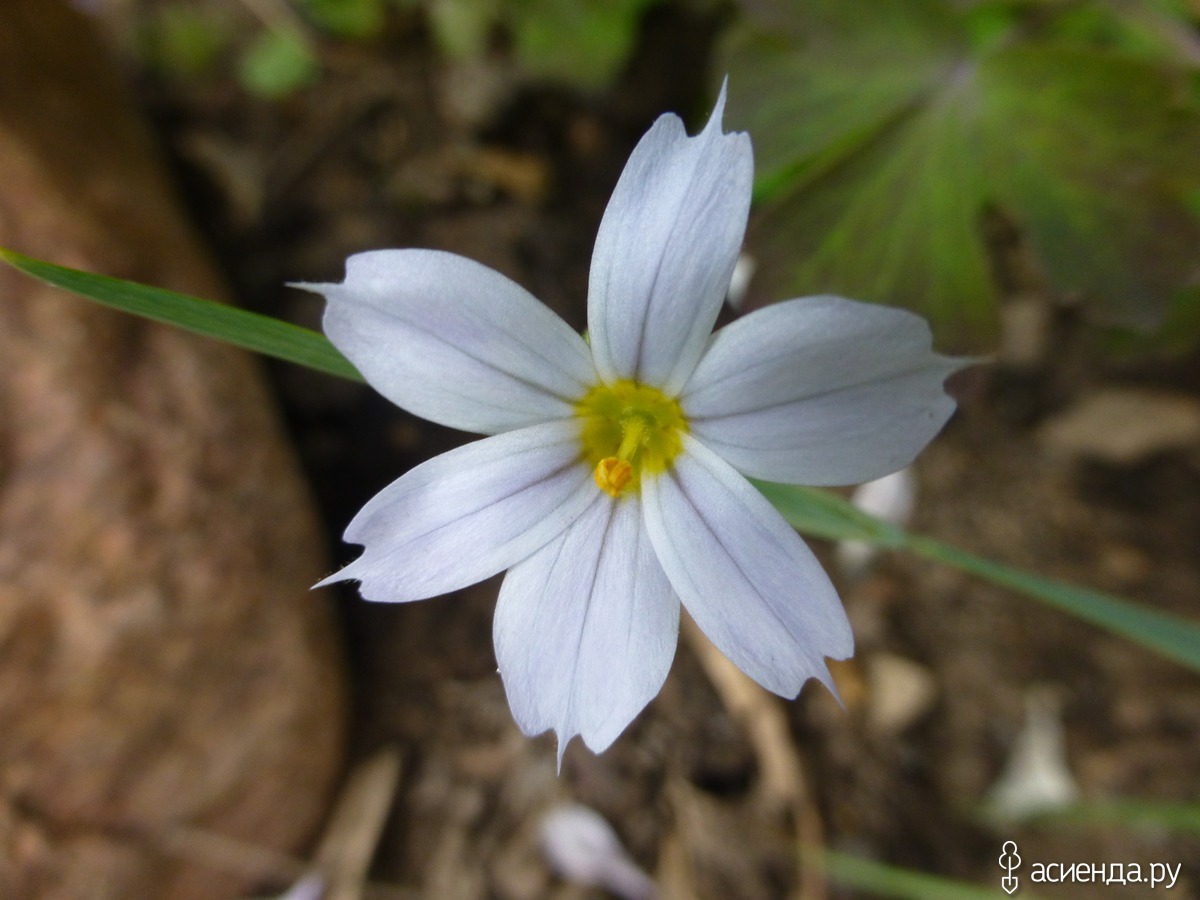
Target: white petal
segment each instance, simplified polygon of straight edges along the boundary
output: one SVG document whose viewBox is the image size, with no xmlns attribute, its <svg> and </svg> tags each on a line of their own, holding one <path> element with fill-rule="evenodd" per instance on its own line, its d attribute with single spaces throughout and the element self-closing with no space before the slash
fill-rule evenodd
<svg viewBox="0 0 1200 900">
<path fill-rule="evenodd" d="M 908 465 L 944 424 L 956 406 L 942 388 L 945 377 L 968 362 L 933 354 L 929 328 L 923 319 L 906 311 L 826 296 L 787 301 L 758 310 L 716 332 L 680 398 L 693 434 L 744 474 L 768 480 L 813 485 L 847 484 L 874 479 Z"/>
<path fill-rule="evenodd" d="M 683 385 L 699 357 L 725 296 L 745 230 L 753 176 L 753 161 L 749 137 L 743 133 L 726 134 L 720 129 L 725 99 L 724 88 L 705 130 L 689 139 L 680 120 L 672 114 L 660 117 L 635 148 L 618 182 L 601 223 L 591 265 L 588 304 L 589 333 L 598 372 L 607 381 L 630 377 L 673 394 Z"/>
<path fill-rule="evenodd" d="M 727 293 L 726 301 L 733 310 L 740 311 L 758 265 L 757 260 L 752 256 L 746 253 L 740 253 L 736 261 Z"/>
<path fill-rule="evenodd" d="M 917 491 L 917 482 L 912 467 L 906 467 L 890 474 L 859 485 L 850 496 L 851 503 L 859 509 L 887 523 L 907 527 L 915 510 Z M 837 542 L 836 557 L 844 573 L 855 576 L 863 574 L 884 549 L 881 545 L 859 540 L 845 540 Z"/>
<path fill-rule="evenodd" d="M 1051 692 L 1034 690 L 1027 693 L 1025 700 L 1026 722 L 1013 745 L 1004 771 L 988 793 L 989 811 L 1003 820 L 1011 821 L 1032 817 L 1061 809 L 1078 800 L 1080 791 L 1070 767 L 1060 701 Z"/>
<path fill-rule="evenodd" d="M 653 900 L 657 895 L 654 882 L 631 858 L 608 822 L 594 810 L 580 804 L 571 803 L 557 807 L 543 819 L 540 831 L 540 845 L 552 868 L 563 878 L 584 887 L 602 887 L 624 900 Z"/>
<path fill-rule="evenodd" d="M 365 599 L 398 602 L 423 599 L 456 590 L 487 578 L 529 556 L 564 531 L 598 493 L 588 467 L 580 462 L 577 427 L 571 420 L 533 426 L 477 441 L 439 456 L 411 470 L 371 499 L 346 529 L 345 540 L 364 545 L 364 555 L 317 586 L 349 579 L 362 581 L 360 592 Z"/>
<path fill-rule="evenodd" d="M 605 750 L 660 689 L 669 670 L 677 641 L 679 604 L 645 534 L 637 497 L 611 498 L 598 492 L 594 503 L 565 532 L 508 572 L 501 588 L 494 624 L 496 655 L 514 717 L 524 732 L 532 735 L 553 728 L 559 737 L 559 756 L 577 733 L 594 752 Z"/>
<path fill-rule="evenodd" d="M 837 593 L 815 557 L 775 509 L 745 479 L 693 437 L 684 436 L 684 449 L 668 472 L 656 478 L 643 478 L 642 489 L 646 526 L 657 555 L 675 591 L 702 630 L 723 653 L 746 674 L 774 693 L 793 698 L 807 679 L 814 676 L 832 688 L 824 658 L 846 659 L 853 650 L 853 637 Z"/>
<path fill-rule="evenodd" d="M 495 433 L 571 415 L 572 403 L 596 380 L 586 344 L 566 323 L 516 283 L 490 268 L 455 254 L 428 250 L 385 250 L 358 254 L 348 259 L 346 279 L 342 284 L 296 285 L 323 294 L 328 302 L 323 324 L 327 335 L 380 393 L 409 412 L 443 425 L 477 433 Z"/>
</svg>

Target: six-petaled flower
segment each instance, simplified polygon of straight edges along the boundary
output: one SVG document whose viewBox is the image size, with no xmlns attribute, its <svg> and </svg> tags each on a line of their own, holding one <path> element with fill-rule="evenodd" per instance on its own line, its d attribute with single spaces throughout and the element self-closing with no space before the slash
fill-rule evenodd
<svg viewBox="0 0 1200 900">
<path fill-rule="evenodd" d="M 354 579 L 367 600 L 414 601 L 453 591 L 507 569 L 494 619 L 495 651 L 513 715 L 526 734 L 555 729 L 561 751 L 577 733 L 593 751 L 604 750 L 656 694 L 666 678 L 676 647 L 681 602 L 713 643 L 746 673 L 771 691 L 791 698 L 813 676 L 832 688 L 825 660 L 851 655 L 852 634 L 832 582 L 797 534 L 746 478 L 829 486 L 872 480 L 907 465 L 948 419 L 954 406 L 941 384 L 959 363 L 933 353 L 927 324 L 908 312 L 826 296 L 790 300 L 758 310 L 711 334 L 744 236 L 754 171 L 749 137 L 721 131 L 724 91 L 709 122 L 694 138 L 672 114 L 661 117 L 635 148 L 604 214 L 592 259 L 588 298 L 588 342 L 515 282 L 469 259 L 430 250 L 386 250 L 352 256 L 343 283 L 306 286 L 326 296 L 325 332 L 377 390 L 409 412 L 444 425 L 490 436 L 420 464 L 373 498 L 347 528 L 346 540 L 365 546 L 362 556 L 322 583 Z"/>
</svg>

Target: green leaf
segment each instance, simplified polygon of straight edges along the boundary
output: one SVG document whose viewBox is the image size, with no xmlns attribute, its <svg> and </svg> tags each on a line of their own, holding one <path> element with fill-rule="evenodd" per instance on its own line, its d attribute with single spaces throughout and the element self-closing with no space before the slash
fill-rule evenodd
<svg viewBox="0 0 1200 900">
<path fill-rule="evenodd" d="M 560 80 L 585 87 L 598 88 L 611 80 L 631 52 L 642 12 L 655 0 L 520 0 L 503 6 L 517 57 L 523 68 L 536 77 Z"/>
<path fill-rule="evenodd" d="M 1064 583 L 987 559 L 937 541 L 873 519 L 839 496 L 818 489 L 766 483 L 755 484 L 793 526 L 806 533 L 823 538 L 864 540 L 907 550 L 948 565 L 1041 602 L 1129 640 L 1196 671 L 1200 671 L 1200 623 L 1101 592 Z"/>
<path fill-rule="evenodd" d="M 382 29 L 384 22 L 384 10 L 382 0 L 304 0 L 303 6 L 306 13 L 315 24 L 327 33 L 341 37 L 362 39 L 378 34 Z"/>
<path fill-rule="evenodd" d="M 995 209 L 1019 225 L 1057 289 L 1075 294 L 1105 323 L 1145 328 L 1161 324 L 1173 296 L 1194 278 L 1200 221 L 1195 199 L 1200 191 L 1200 77 L 1182 60 L 1189 26 L 1167 11 L 1165 0 L 1133 0 L 1119 7 L 1096 3 L 958 4 L 935 0 L 742 0 L 750 13 L 728 42 L 722 68 L 730 73 L 730 124 L 750 129 L 760 165 L 755 197 L 767 204 L 750 236 L 760 273 L 755 292 L 764 298 L 831 292 L 906 306 L 928 315 L 943 334 L 977 347 L 995 333 L 997 296 L 984 234 L 985 217 Z"/>
<path fill-rule="evenodd" d="M 0 260 L 41 281 L 119 310 L 175 326 L 208 337 L 219 339 L 243 348 L 352 380 L 364 380 L 355 368 L 319 333 L 272 318 L 226 305 L 124 280 L 63 267 L 0 248 Z"/>
<path fill-rule="evenodd" d="M 1183 0 L 1109 0 L 1108 2 L 1072 3 L 1062 5 L 1054 16 L 1043 20 L 1033 34 L 1037 40 L 1062 41 L 1071 46 L 1109 51 L 1155 63 L 1174 58 L 1186 63 L 1193 50 L 1185 49 L 1188 43 L 1194 43 L 1194 24 Z"/>
<path fill-rule="evenodd" d="M 498 17 L 498 0 L 428 0 L 427 13 L 431 31 L 440 50 L 453 59 L 468 59 L 481 56 L 486 52 L 489 32 Z"/>
<path fill-rule="evenodd" d="M 1010 896 L 998 889 L 980 887 L 966 882 L 911 870 L 852 855 L 810 846 L 801 846 L 800 853 L 806 865 L 819 867 L 830 882 L 875 896 L 911 900 L 1001 900 Z M 1090 826 L 1133 828 L 1146 827 L 1187 834 L 1200 832 L 1200 806 L 1192 804 L 1129 800 L 1078 804 L 1057 812 L 1038 817 L 1034 823 L 1044 825 L 1076 824 Z M 1038 900 L 1022 884 L 1019 896 L 1028 900 Z M 997 883 L 1002 872 L 997 868 Z"/>
<path fill-rule="evenodd" d="M 983 188 L 971 118 L 964 109 L 970 35 L 945 4 L 928 0 L 887 0 L 869 3 L 821 0 L 806 4 L 759 3 L 755 8 L 763 18 L 736 33 L 727 48 L 725 68 L 730 72 L 729 124 L 752 132 L 758 168 L 756 195 L 768 205 L 752 227 L 750 244 L 760 263 L 756 292 L 771 299 L 830 292 L 917 309 L 945 329 L 985 343 L 996 331 L 995 289 L 978 224 Z"/>
<path fill-rule="evenodd" d="M 984 343 L 998 330 L 995 294 L 988 257 L 978 226 L 983 185 L 974 148 L 974 133 L 963 117 L 959 97 L 948 96 L 884 129 L 880 136 L 759 216 L 751 232 L 751 244 L 766 259 L 760 285 L 773 298 L 831 293 L 882 303 L 899 303 L 917 311 L 955 333 Z"/>
<path fill-rule="evenodd" d="M 1115 826 L 1130 829 L 1149 829 L 1184 834 L 1200 834 L 1200 803 L 1172 803 L 1133 799 L 1119 800 L 1083 802 L 1037 816 L 1031 822 L 1041 825 L 1055 825 L 1064 824 L 1106 828 Z"/>
<path fill-rule="evenodd" d="M 1132 641 L 1200 672 L 1200 624 L 1103 593 L 1069 585 L 977 556 L 873 518 L 834 493 L 813 488 L 756 482 L 757 487 L 795 527 L 808 534 L 831 539 L 859 539 L 907 550 L 950 565 L 1040 601 Z M 362 381 L 361 374 L 320 334 L 282 321 L 221 304 L 119 279 L 63 267 L 0 248 L 0 260 L 33 277 L 119 310 L 138 315 L 337 376 Z"/>
<path fill-rule="evenodd" d="M 230 28 L 225 16 L 218 10 L 182 5 L 177 3 L 158 8 L 148 17 L 139 41 L 141 52 L 148 61 L 162 72 L 185 78 L 200 77 L 211 70 L 229 44 Z"/>
<path fill-rule="evenodd" d="M 997 53 L 980 64 L 976 94 L 981 108 L 979 144 L 997 202 L 1014 216 L 1059 287 L 1091 299 L 1106 321 L 1150 329 L 1162 322 L 1174 293 L 1196 270 L 1196 249 L 1200 244 L 1200 218 L 1189 207 L 1188 192 L 1200 186 L 1200 119 L 1186 102 L 1187 84 L 1181 74 L 1146 62 L 1083 49 L 1026 45 Z"/>
<path fill-rule="evenodd" d="M 847 157 L 880 135 L 888 125 L 907 115 L 954 70 L 965 51 L 950 19 L 937 3 L 902 0 L 873 0 L 869 4 L 832 0 L 810 0 L 802 4 L 762 2 L 749 6 L 753 19 L 728 34 L 719 71 L 729 72 L 727 118 L 729 128 L 749 131 L 754 141 L 757 195 L 764 200 L 776 199 L 778 191 L 793 190 L 815 171 Z"/>
<path fill-rule="evenodd" d="M 998 889 L 988 889 L 957 880 L 909 870 L 847 854 L 815 848 L 801 847 L 801 855 L 807 864 L 820 866 L 830 881 L 876 896 L 912 900 L 1005 900 L 1010 896 Z M 1020 896 L 1024 900 L 1037 900 L 1036 896 L 1023 889 Z M 1002 870 L 997 869 L 997 884 Z"/>
<path fill-rule="evenodd" d="M 833 492 L 816 488 L 767 482 L 751 479 L 752 483 L 784 516 L 793 527 L 811 536 L 832 540 L 862 540 L 892 547 L 901 547 L 907 542 L 907 536 L 903 529 L 870 516 Z"/>
<path fill-rule="evenodd" d="M 597 88 L 609 82 L 627 58 L 633 46 L 642 13 L 657 0 L 513 0 L 504 4 L 496 0 L 430 0 L 428 10 L 432 30 L 441 49 L 454 58 L 478 57 L 487 51 L 489 34 L 495 25 L 503 25 L 512 39 L 512 49 L 522 69 L 535 77 L 560 81 L 587 88 Z"/>
<path fill-rule="evenodd" d="M 1152 355 L 1170 357 L 1181 357 L 1200 344 L 1200 286 L 1179 292 L 1173 297 L 1162 324 L 1155 332 L 1148 334 L 1144 331 L 1125 328 L 1114 328 L 1102 333 L 1103 345 L 1113 356 L 1143 356 Z"/>
<path fill-rule="evenodd" d="M 911 536 L 905 546 L 911 551 L 962 570 L 1068 613 L 1158 653 L 1196 671 L 1200 671 L 1200 623 L 1153 609 L 1101 592 L 1064 583 L 981 557 L 925 537 Z"/>
<path fill-rule="evenodd" d="M 244 53 L 239 68 L 239 80 L 248 91 L 270 99 L 280 99 L 317 80 L 320 66 L 303 36 L 288 30 L 268 30 L 261 33 Z"/>
</svg>

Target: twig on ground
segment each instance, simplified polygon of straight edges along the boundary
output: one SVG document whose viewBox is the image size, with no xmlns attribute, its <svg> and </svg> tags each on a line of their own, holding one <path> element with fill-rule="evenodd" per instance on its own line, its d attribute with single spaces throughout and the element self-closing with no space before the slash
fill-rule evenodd
<svg viewBox="0 0 1200 900">
<path fill-rule="evenodd" d="M 708 639 L 691 619 L 684 615 L 683 634 L 724 705 L 744 729 L 758 763 L 760 777 L 759 790 L 762 802 L 771 812 L 790 813 L 799 843 L 811 846 L 823 846 L 824 829 L 819 813 L 809 797 L 804 778 L 804 762 L 790 735 L 784 710 L 780 701 L 736 668 Z M 808 862 L 800 867 L 795 900 L 825 900 L 827 895 L 826 882 L 820 867 Z"/>
<path fill-rule="evenodd" d="M 362 900 L 369 868 L 389 813 L 393 805 L 401 768 L 401 756 L 394 747 L 387 747 L 362 763 L 349 776 L 327 825 L 315 857 L 315 865 L 324 878 L 327 886 L 322 900 Z"/>
</svg>

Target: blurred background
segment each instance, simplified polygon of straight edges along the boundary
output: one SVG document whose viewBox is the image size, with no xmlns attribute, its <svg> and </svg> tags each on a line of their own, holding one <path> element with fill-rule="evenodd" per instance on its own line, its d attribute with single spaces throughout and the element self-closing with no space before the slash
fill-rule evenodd
<svg viewBox="0 0 1200 900">
<path fill-rule="evenodd" d="M 557 776 L 553 738 L 524 739 L 509 716 L 490 641 L 497 578 L 453 596 L 405 606 L 366 605 L 347 587 L 308 594 L 307 586 L 357 554 L 339 535 L 367 498 L 412 466 L 469 439 L 398 411 L 365 386 L 242 355 L 97 310 L 2 272 L 0 298 L 0 897 L 223 897 L 280 895 L 316 860 L 353 869 L 327 897 L 520 898 L 648 897 L 639 880 L 593 885 L 552 849 L 575 833 L 546 814 L 574 802 L 599 813 L 664 898 L 729 899 L 968 896 L 927 881 L 905 889 L 897 868 L 999 890 L 1001 846 L 1012 839 L 1031 863 L 1181 865 L 1174 896 L 1200 896 L 1200 685 L 1195 672 L 1036 602 L 928 561 L 813 541 L 840 588 L 857 638 L 857 656 L 834 670 L 844 707 L 815 685 L 787 704 L 733 681 L 688 633 L 663 692 L 602 757 L 573 744 Z M 633 145 L 659 113 L 677 111 L 696 131 L 728 76 L 727 127 L 751 132 L 758 177 L 737 310 L 822 291 L 908 307 L 930 318 L 939 349 L 987 360 L 950 381 L 960 412 L 902 481 L 864 501 L 919 531 L 983 556 L 1196 619 L 1200 581 L 1200 8 L 1194 0 L 115 0 L 12 0 L 0 19 L 0 244 L 61 263 L 215 297 L 317 329 L 321 301 L 284 283 L 340 280 L 347 255 L 378 247 L 432 247 L 468 255 L 513 277 L 582 331 L 591 245 L 608 196 Z M 1147 884 L 1021 883 L 1041 897 L 1144 896 Z M 821 847 L 886 866 L 818 865 L 800 847 Z M 342 799 L 361 833 L 330 814 Z"/>
</svg>

